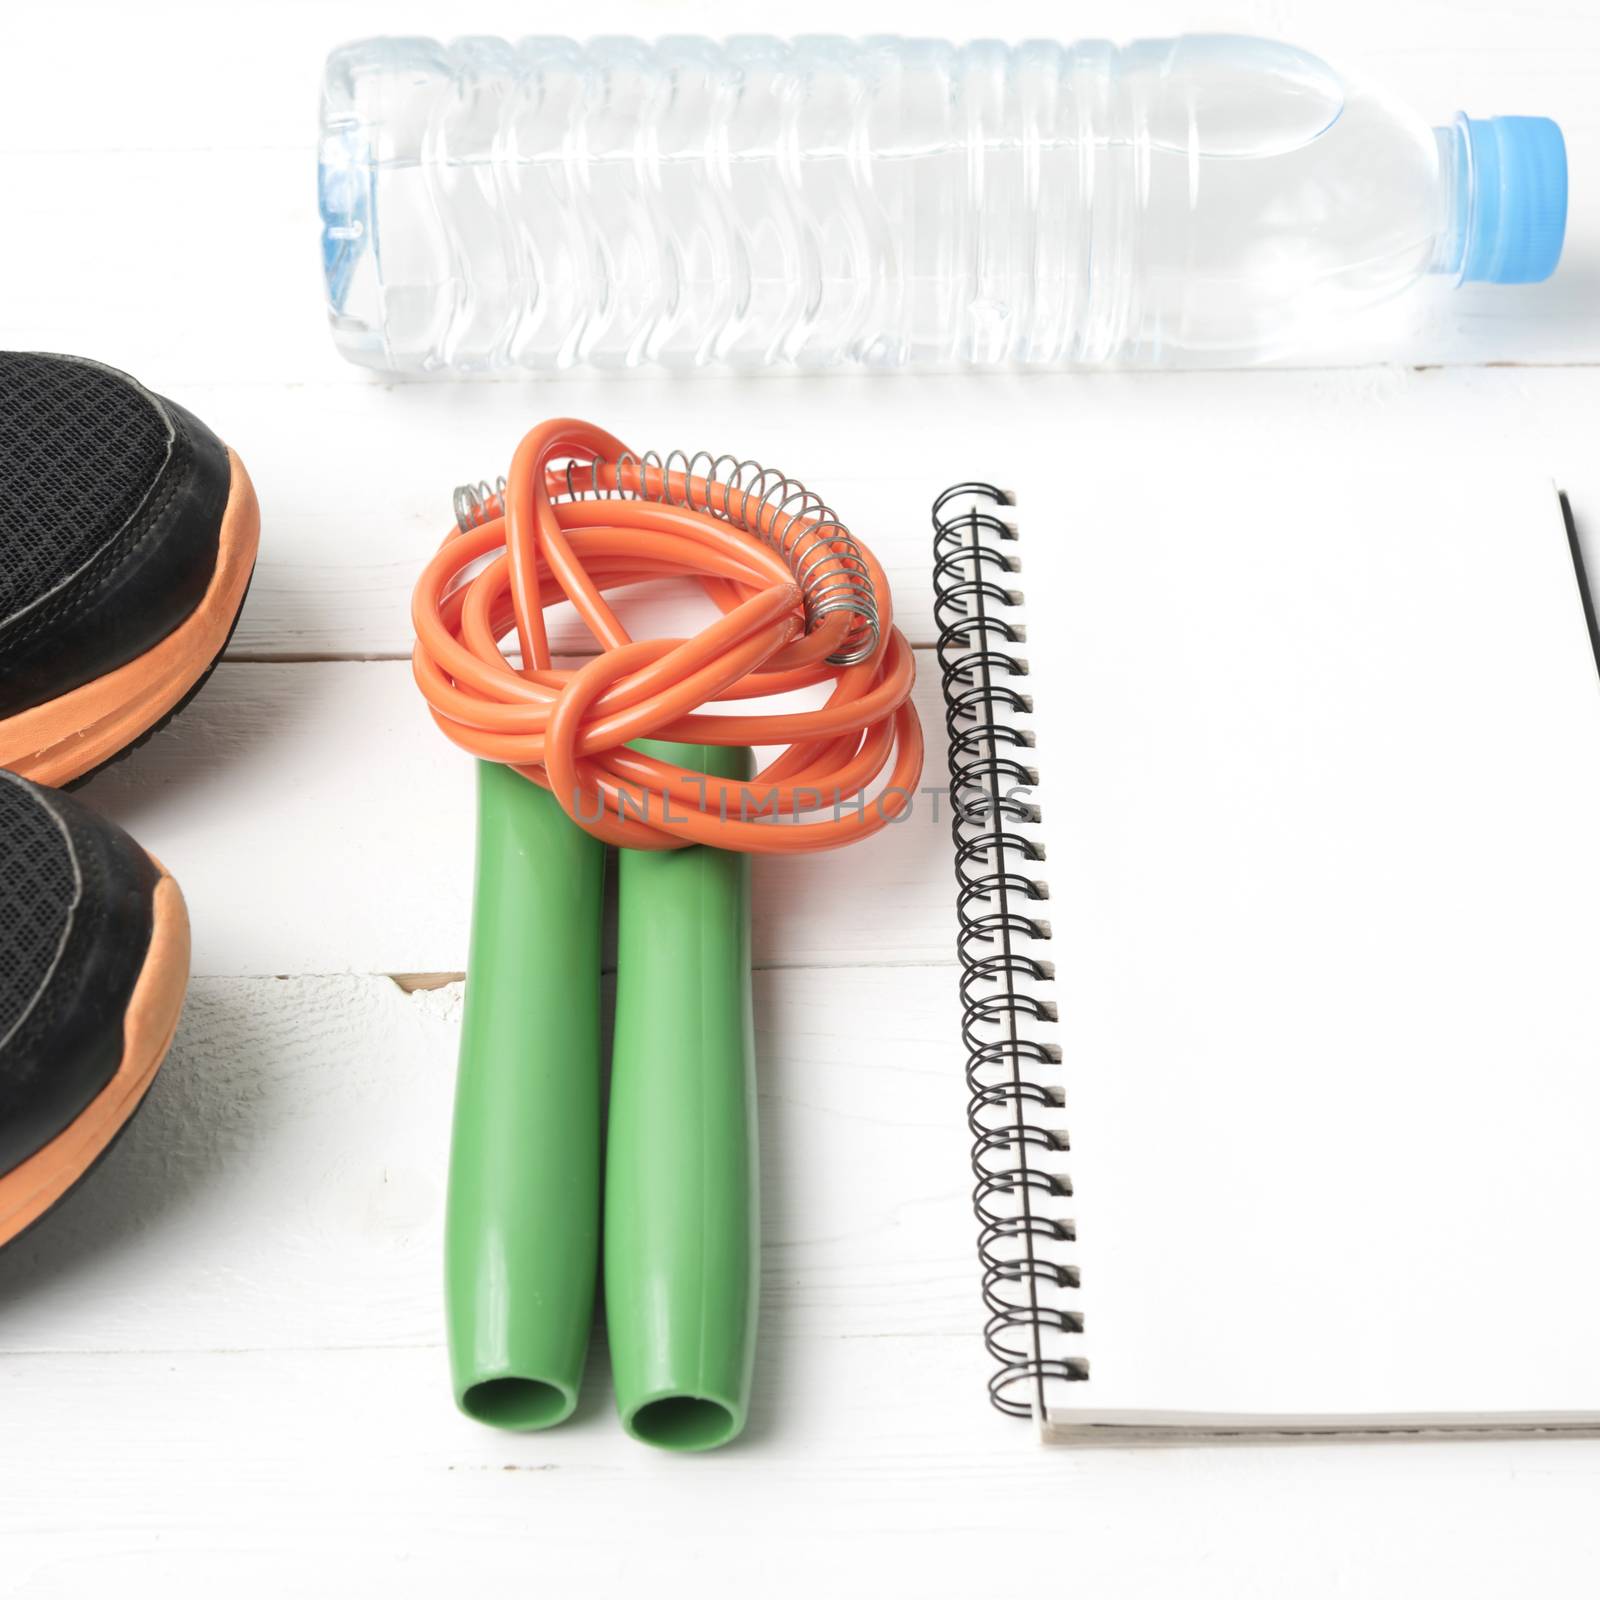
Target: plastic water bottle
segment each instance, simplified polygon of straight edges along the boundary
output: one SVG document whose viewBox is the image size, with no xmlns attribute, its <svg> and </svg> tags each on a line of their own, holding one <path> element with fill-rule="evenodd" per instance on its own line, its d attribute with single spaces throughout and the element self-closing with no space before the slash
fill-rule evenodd
<svg viewBox="0 0 1600 1600">
<path fill-rule="evenodd" d="M 337 49 L 327 63 L 319 154 L 326 284 L 336 342 L 353 362 L 395 373 L 661 366 L 1184 365 L 1246 362 L 1337 336 L 1340 327 L 1434 273 L 1458 282 L 1528 283 L 1549 276 L 1560 254 L 1566 212 L 1566 161 L 1560 130 L 1545 118 L 1457 119 L 1439 128 L 1297 48 L 1239 36 L 1194 36 L 1126 45 L 812 38 L 529 40 L 379 38 Z"/>
</svg>

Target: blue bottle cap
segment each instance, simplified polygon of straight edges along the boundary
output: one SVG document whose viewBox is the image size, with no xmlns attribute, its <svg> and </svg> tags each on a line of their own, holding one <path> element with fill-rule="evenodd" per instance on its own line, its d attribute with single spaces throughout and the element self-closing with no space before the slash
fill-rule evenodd
<svg viewBox="0 0 1600 1600">
<path fill-rule="evenodd" d="M 1540 282 L 1552 275 L 1559 260 L 1565 233 L 1568 190 L 1567 162 L 1563 136 L 1555 121 L 1541 117 L 1503 116 L 1485 120 L 1464 119 L 1471 169 L 1471 200 L 1466 232 L 1462 280 L 1508 284 Z"/>
</svg>

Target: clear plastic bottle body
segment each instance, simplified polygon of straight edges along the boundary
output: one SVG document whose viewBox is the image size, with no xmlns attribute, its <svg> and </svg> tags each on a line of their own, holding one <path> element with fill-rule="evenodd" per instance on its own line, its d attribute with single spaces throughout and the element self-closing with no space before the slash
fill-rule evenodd
<svg viewBox="0 0 1600 1600">
<path fill-rule="evenodd" d="M 1178 364 L 1253 361 L 1317 339 L 1434 270 L 1449 270 L 1462 227 L 1449 136 L 1300 51 L 1263 40 L 1199 36 L 1129 45 L 766 38 L 635 40 L 373 40 L 335 52 L 328 63 L 320 156 L 324 254 L 335 339 L 355 362 L 402 374 L 658 364 L 670 367 Z"/>
</svg>

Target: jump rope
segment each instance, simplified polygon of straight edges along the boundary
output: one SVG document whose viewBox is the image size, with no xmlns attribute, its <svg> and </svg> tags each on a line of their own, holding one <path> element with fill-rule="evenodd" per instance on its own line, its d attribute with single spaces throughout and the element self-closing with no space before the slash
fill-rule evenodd
<svg viewBox="0 0 1600 1600">
<path fill-rule="evenodd" d="M 503 481 L 456 490 L 456 522 L 413 594 L 414 676 L 441 731 L 478 759 L 478 841 L 472 937 L 453 1132 L 446 1232 L 446 1311 L 456 1402 L 492 1425 L 530 1429 L 561 1422 L 576 1408 L 602 1255 L 607 1334 L 619 1413 L 633 1436 L 668 1448 L 709 1448 L 737 1436 L 747 1416 L 758 1291 L 758 1212 L 749 940 L 749 853 L 800 854 L 863 840 L 906 813 L 922 769 L 922 732 L 910 699 L 915 658 L 893 621 L 890 587 L 878 561 L 814 492 L 774 470 L 730 456 L 636 453 L 593 424 L 556 418 L 525 435 Z M 692 638 L 633 640 L 606 599 L 607 593 L 664 578 L 693 581 L 721 614 Z M 607 845 L 617 851 L 617 980 L 609 1109 L 602 1131 L 601 926 Z M 553 665 L 544 611 L 570 601 L 600 652 L 573 669 Z M 704 710 L 832 686 L 815 709 Z M 750 746 L 780 748 L 757 772 Z"/>
</svg>

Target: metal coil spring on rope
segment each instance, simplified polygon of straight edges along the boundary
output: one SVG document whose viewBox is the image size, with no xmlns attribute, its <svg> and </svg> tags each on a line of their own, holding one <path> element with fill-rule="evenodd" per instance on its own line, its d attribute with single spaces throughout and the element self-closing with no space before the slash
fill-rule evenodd
<svg viewBox="0 0 1600 1600">
<path fill-rule="evenodd" d="M 973 1161 L 987 1349 L 999 1365 L 988 1384 L 992 1402 L 1006 1414 L 1028 1417 L 1043 1411 L 1047 1383 L 1087 1379 L 1087 1359 L 1058 1352 L 1062 1337 L 1082 1334 L 1082 1314 L 1059 1303 L 1061 1292 L 1078 1288 L 1074 1225 L 1063 1213 L 1071 1182 L 1046 1165 L 1069 1146 L 1064 1131 L 1045 1122 L 1062 1104 L 1047 1070 L 1059 1064 L 1059 1048 L 1030 1034 L 1056 1020 L 1052 967 L 1024 948 L 1050 939 L 1050 925 L 1034 910 L 1049 894 L 1037 871 L 1043 851 L 1021 828 L 1039 822 L 1039 810 L 1026 795 L 1037 786 L 1037 774 L 1024 757 L 1032 736 L 1010 719 L 1030 712 L 1021 634 L 1005 614 L 1020 600 L 1004 582 L 1015 567 L 1002 548 L 1017 533 L 993 508 L 1010 504 L 1010 497 L 990 484 L 964 483 L 947 490 L 933 503 L 935 614 L 945 704 L 959 928 L 960 991 Z"/>
<path fill-rule="evenodd" d="M 829 616 L 845 612 L 855 619 L 840 649 L 826 658 L 833 665 L 850 665 L 872 656 L 881 635 L 878 597 L 860 549 L 848 528 L 819 496 L 799 481 L 752 460 L 707 451 L 625 454 L 611 461 L 569 460 L 562 471 L 568 500 L 626 498 L 676 506 L 714 516 L 751 534 L 776 551 L 790 568 L 801 591 L 808 633 Z M 502 476 L 493 486 L 484 481 L 455 488 L 452 507 L 463 532 L 501 513 L 506 482 Z"/>
</svg>

